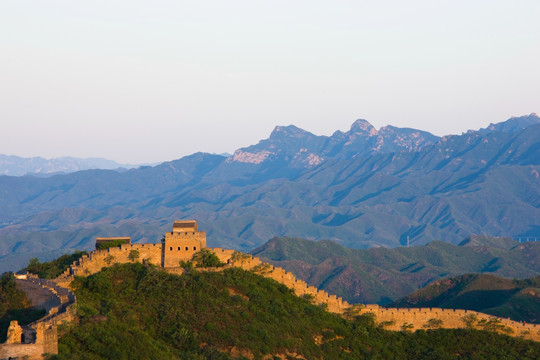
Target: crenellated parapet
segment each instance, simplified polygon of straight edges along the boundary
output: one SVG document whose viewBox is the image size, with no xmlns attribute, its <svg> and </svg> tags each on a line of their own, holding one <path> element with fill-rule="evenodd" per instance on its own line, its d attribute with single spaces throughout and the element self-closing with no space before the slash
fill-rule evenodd
<svg viewBox="0 0 540 360">
<path fill-rule="evenodd" d="M 315 304 L 326 306 L 328 311 L 335 313 L 342 314 L 350 305 L 343 299 L 335 295 L 331 295 L 324 291 L 312 286 L 308 286 L 305 281 L 297 279 L 294 274 L 283 269 L 264 262 L 260 258 L 245 254 L 244 257 L 233 262 L 232 265 L 247 270 L 254 271 L 262 276 L 272 279 L 292 289 L 297 296 L 303 297 L 307 296 L 312 299 Z"/>
<path fill-rule="evenodd" d="M 104 267 L 108 267 L 116 263 L 142 262 L 160 266 L 162 254 L 162 244 L 155 244 L 150 243 L 146 244 L 124 244 L 118 247 L 113 247 L 101 250 L 95 250 L 77 260 L 60 276 L 54 280 L 58 283 L 64 285 L 68 284 L 72 281 L 74 276 L 87 276 L 99 272 Z"/>
<path fill-rule="evenodd" d="M 540 341 L 540 325 L 514 321 L 509 319 L 502 318 L 470 310 L 434 308 L 387 308 L 374 304 L 369 304 L 357 309 L 357 315 L 368 314 L 373 314 L 377 324 L 385 329 L 396 331 L 414 331 L 420 329 L 453 328 L 467 328 L 493 331 L 513 336 L 536 341 Z"/>
</svg>

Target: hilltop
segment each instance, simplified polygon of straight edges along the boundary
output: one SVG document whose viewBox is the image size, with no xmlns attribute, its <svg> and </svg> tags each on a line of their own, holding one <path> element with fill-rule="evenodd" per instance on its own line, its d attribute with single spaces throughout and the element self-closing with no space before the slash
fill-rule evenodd
<svg viewBox="0 0 540 360">
<path fill-rule="evenodd" d="M 275 358 L 342 359 L 379 357 L 385 359 L 409 359 L 414 358 L 431 359 L 467 357 L 480 354 L 488 358 L 515 357 L 534 360 L 540 352 L 540 344 L 485 332 L 469 330 L 422 330 L 414 333 L 385 331 L 375 326 L 370 317 L 362 316 L 353 321 L 344 319 L 292 294 L 290 290 L 274 281 L 240 269 L 230 269 L 220 272 L 193 272 L 180 276 L 168 274 L 157 269 L 137 264 L 124 264 L 111 267 L 86 278 L 78 278 L 73 286 L 77 295 L 80 323 L 69 328 L 60 337 L 59 354 L 52 359 L 90 358 L 97 359 L 128 358 L 149 359 L 223 359 L 243 357 L 261 359 Z"/>
<path fill-rule="evenodd" d="M 467 273 L 487 273 L 509 278 L 528 278 L 540 275 L 540 242 L 521 243 L 507 238 L 469 237 L 457 245 L 436 241 L 423 246 L 419 246 L 392 248 L 350 249 L 328 240 L 318 241 L 284 237 L 273 239 L 251 253 L 267 261 L 290 271 L 309 284 L 338 295 L 352 303 L 374 303 L 385 305 L 409 294 L 437 280 Z"/>
<path fill-rule="evenodd" d="M 540 217 L 540 118 L 532 114 L 490 126 L 486 129 L 440 138 L 420 130 L 390 127 L 376 129 L 365 120 L 357 120 L 347 132 L 337 132 L 330 136 L 318 136 L 293 126 L 278 126 L 269 137 L 254 145 L 239 149 L 230 157 L 199 153 L 152 167 L 143 167 L 121 172 L 110 170 L 90 170 L 45 178 L 0 176 L 0 272 L 21 267 L 33 256 L 48 261 L 70 250 L 92 248 L 94 236 L 130 236 L 138 243 L 158 243 L 168 224 L 163 219 L 196 217 L 205 228 L 215 245 L 249 252 L 275 236 L 285 236 L 333 240 L 352 248 L 404 246 L 409 238 L 411 245 L 421 245 L 436 240 L 457 244 L 471 234 L 513 237 L 540 237 L 540 228 L 537 221 Z"/>
</svg>

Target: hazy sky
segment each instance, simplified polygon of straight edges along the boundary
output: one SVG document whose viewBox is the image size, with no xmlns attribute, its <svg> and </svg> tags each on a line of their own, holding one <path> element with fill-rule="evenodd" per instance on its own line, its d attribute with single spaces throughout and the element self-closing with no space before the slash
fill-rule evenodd
<svg viewBox="0 0 540 360">
<path fill-rule="evenodd" d="M 146 1 L 0 0 L 0 153 L 24 156 L 58 157 L 62 156 L 103 157 L 123 162 L 139 163 L 172 160 L 197 151 L 228 153 L 267 137 L 275 126 L 294 124 L 313 133 L 326 136 L 337 130 L 348 130 L 354 119 L 365 118 L 378 128 L 388 124 L 422 129 L 441 135 L 475 129 L 516 116 L 540 111 L 540 0 L 398 1 L 305 1 L 295 0 Z"/>
</svg>

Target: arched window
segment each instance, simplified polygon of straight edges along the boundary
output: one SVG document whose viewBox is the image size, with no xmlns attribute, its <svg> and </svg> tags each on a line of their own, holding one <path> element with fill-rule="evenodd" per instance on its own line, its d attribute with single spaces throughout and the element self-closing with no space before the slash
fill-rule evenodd
<svg viewBox="0 0 540 360">
<path fill-rule="evenodd" d="M 185 249 L 187 251 L 190 249 L 186 246 Z"/>
<path fill-rule="evenodd" d="M 181 249 L 180 245 L 178 248 L 178 251 L 182 250 Z"/>
<path fill-rule="evenodd" d="M 170 248 L 170 251 L 174 250 L 173 249 L 172 245 Z"/>
<path fill-rule="evenodd" d="M 193 248 L 193 249 L 195 252 L 197 248 L 196 247 L 195 245 Z"/>
</svg>

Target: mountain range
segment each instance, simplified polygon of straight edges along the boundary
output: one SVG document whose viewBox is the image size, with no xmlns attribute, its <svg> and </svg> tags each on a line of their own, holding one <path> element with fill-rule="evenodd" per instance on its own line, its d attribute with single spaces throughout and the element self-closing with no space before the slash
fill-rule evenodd
<svg viewBox="0 0 540 360">
<path fill-rule="evenodd" d="M 514 237 L 540 237 L 540 119 L 535 113 L 462 134 L 440 137 L 418 130 L 387 126 L 377 130 L 365 120 L 357 120 L 347 132 L 336 131 L 332 136 L 318 136 L 293 126 L 277 126 L 269 137 L 255 145 L 237 150 L 231 157 L 198 153 L 170 162 L 123 171 L 107 170 L 89 170 L 43 178 L 32 176 L 0 176 L 0 271 L 19 269 L 33 256 L 47 260 L 69 251 L 92 248 L 96 236 L 131 236 L 135 242 L 158 242 L 169 226 L 171 219 L 195 218 L 208 233 L 209 245 L 249 251 L 276 236 L 285 236 L 333 240 L 348 247 L 365 248 L 376 246 L 393 247 L 406 244 L 421 245 L 437 239 L 455 244 L 471 234 Z"/>
<path fill-rule="evenodd" d="M 496 275 L 501 277 L 525 279 L 540 275 L 540 242 L 520 242 L 507 238 L 494 238 L 479 236 L 472 236 L 455 245 L 440 241 L 434 241 L 422 246 L 388 248 L 350 249 L 328 240 L 318 241 L 284 237 L 273 239 L 251 252 L 263 260 L 285 269 L 311 285 L 340 296 L 351 303 L 361 303 L 387 305 L 436 281 L 449 277 L 472 273 L 480 273 Z"/>
</svg>

